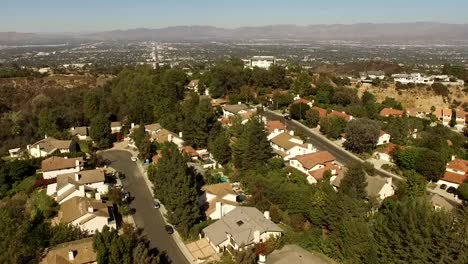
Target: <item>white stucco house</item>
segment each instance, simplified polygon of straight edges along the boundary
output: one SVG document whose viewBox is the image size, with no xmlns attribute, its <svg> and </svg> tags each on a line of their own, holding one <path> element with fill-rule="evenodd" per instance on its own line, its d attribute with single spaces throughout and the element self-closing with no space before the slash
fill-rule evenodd
<svg viewBox="0 0 468 264">
<path fill-rule="evenodd" d="M 70 134 L 80 140 L 88 140 L 90 139 L 89 135 L 90 136 L 89 132 L 90 128 L 86 126 L 81 126 L 83 127 L 71 127 L 69 130 Z"/>
<path fill-rule="evenodd" d="M 208 241 L 217 253 L 226 251 L 227 250 L 243 250 L 243 249 L 268 240 L 268 239 L 282 236 L 283 230 L 271 221 L 269 216 L 269 212 L 262 213 L 257 209 L 253 207 L 243 207 L 241 206 L 236 208 L 212 224 L 202 230 L 202 235 L 205 236 Z"/>
<path fill-rule="evenodd" d="M 84 170 L 76 173 L 72 173 L 59 175 L 58 174 L 56 183 L 49 184 L 47 187 L 47 194 L 52 197 L 60 204 L 76 196 L 81 197 L 92 197 L 95 193 L 100 194 L 107 194 L 109 190 L 109 186 L 105 182 L 105 175 L 103 170 L 99 169 L 95 169 L 93 170 Z"/>
<path fill-rule="evenodd" d="M 384 178 L 379 176 L 371 176 L 367 177 L 367 185 L 366 190 L 368 194 L 369 197 L 376 197 L 381 200 L 394 195 L 395 194 L 395 190 L 392 184 L 392 179 L 393 178 L 389 177 Z"/>
<path fill-rule="evenodd" d="M 112 134 L 121 133 L 122 131 L 123 126 L 121 122 L 117 121 L 113 122 L 111 122 L 111 132 Z"/>
<path fill-rule="evenodd" d="M 376 145 L 378 146 L 390 143 L 391 135 L 388 133 L 382 130 L 380 130 L 380 132 L 378 140 Z"/>
<path fill-rule="evenodd" d="M 250 108 L 246 105 L 239 102 L 238 104 L 227 104 L 222 106 L 223 112 L 223 116 L 224 118 L 228 118 L 232 116 L 239 115 L 247 113 Z"/>
<path fill-rule="evenodd" d="M 45 136 L 45 138 L 31 145 L 27 145 L 27 150 L 30 156 L 36 158 L 45 157 L 52 154 L 56 152 L 63 153 L 70 153 L 71 149 L 72 141 L 70 140 L 58 140 L 52 137 Z"/>
<path fill-rule="evenodd" d="M 447 187 L 451 187 L 458 188 L 460 184 L 461 184 L 466 181 L 468 181 L 468 160 L 459 159 L 455 159 L 455 157 L 453 157 L 451 161 L 447 163 L 446 168 L 446 170 L 443 176 L 437 183 L 439 185 L 445 184 Z"/>
<path fill-rule="evenodd" d="M 304 141 L 298 137 L 294 136 L 294 131 L 289 131 L 289 133 L 281 132 L 284 130 L 276 130 L 266 137 L 270 142 L 271 147 L 277 156 L 282 158 L 283 160 L 288 161 L 293 158 L 299 155 L 303 155 L 316 152 L 317 150 L 312 144 L 308 143 L 307 145 Z"/>
<path fill-rule="evenodd" d="M 313 153 L 307 154 L 294 157 L 289 161 L 289 165 L 305 174 L 307 176 L 307 180 L 310 184 L 314 184 L 319 180 L 323 179 L 323 174 L 327 171 L 331 172 L 332 176 L 337 176 L 341 168 L 336 164 L 335 157 L 327 151 L 320 151 Z"/>
<path fill-rule="evenodd" d="M 77 173 L 83 169 L 83 162 L 84 164 L 83 158 L 79 157 L 80 158 L 70 158 L 53 156 L 49 158 L 45 159 L 41 162 L 41 168 L 43 175 L 43 179 L 51 179 L 56 177 L 62 174 Z"/>
<path fill-rule="evenodd" d="M 96 230 L 101 231 L 105 225 L 116 229 L 116 223 L 112 204 L 109 204 L 100 200 L 84 197 L 74 197 L 60 204 L 60 208 L 56 219 L 57 223 L 62 223 L 79 227 L 81 230 L 90 232 L 88 234 L 95 234 Z"/>
<path fill-rule="evenodd" d="M 21 148 L 13 148 L 15 149 L 10 149 L 8 150 L 9 154 L 10 157 L 12 158 L 16 158 L 20 157 L 21 152 Z"/>
<path fill-rule="evenodd" d="M 273 56 L 254 56 L 249 59 L 244 59 L 244 67 L 249 68 L 259 67 L 260 68 L 267 69 L 271 67 L 273 65 L 277 63 L 277 59 Z"/>
<path fill-rule="evenodd" d="M 236 208 L 239 205 L 236 199 L 237 195 L 232 188 L 230 183 L 217 183 L 219 184 L 207 185 L 203 186 L 201 190 L 205 192 L 199 197 L 199 206 L 205 210 L 206 217 L 210 219 L 215 220 L 219 219 Z"/>
</svg>

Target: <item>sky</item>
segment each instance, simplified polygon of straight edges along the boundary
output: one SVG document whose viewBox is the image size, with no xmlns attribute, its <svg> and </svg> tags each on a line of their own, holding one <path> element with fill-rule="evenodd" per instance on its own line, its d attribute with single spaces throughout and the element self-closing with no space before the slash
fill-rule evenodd
<svg viewBox="0 0 468 264">
<path fill-rule="evenodd" d="M 234 28 L 244 26 L 258 26 L 284 24 L 309 25 L 314 24 L 349 24 L 369 22 L 378 23 L 418 22 L 423 21 L 463 24 L 468 22 L 468 0 L 320 0 L 197 0 L 0 0 L 0 32 L 8 31 L 25 32 L 91 32 L 107 30 L 141 28 L 157 28 L 182 25 L 206 25 L 229 28 Z"/>
</svg>

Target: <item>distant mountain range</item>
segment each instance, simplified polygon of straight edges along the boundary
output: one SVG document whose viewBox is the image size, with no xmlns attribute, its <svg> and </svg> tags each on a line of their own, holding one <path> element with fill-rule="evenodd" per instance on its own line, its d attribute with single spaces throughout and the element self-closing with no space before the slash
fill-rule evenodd
<svg viewBox="0 0 468 264">
<path fill-rule="evenodd" d="M 332 25 L 313 25 L 307 26 L 285 25 L 277 25 L 257 27 L 243 27 L 232 29 L 221 28 L 209 26 L 178 26 L 155 29 L 138 28 L 138 29 L 108 31 L 92 33 L 43 34 L 37 33 L 18 33 L 14 32 L 0 33 L 0 44 L 41 43 L 63 41 L 71 42 L 93 40 L 134 40 L 141 41 L 145 40 L 164 41 L 212 41 L 217 40 L 221 41 L 288 40 L 311 41 L 329 41 L 333 40 L 367 42 L 410 42 L 433 43 L 443 43 L 457 41 L 468 42 L 468 24 L 450 24 L 427 22 L 418 22 L 416 23 L 382 23 L 378 24 L 366 23 L 347 25 L 338 24 Z"/>
</svg>

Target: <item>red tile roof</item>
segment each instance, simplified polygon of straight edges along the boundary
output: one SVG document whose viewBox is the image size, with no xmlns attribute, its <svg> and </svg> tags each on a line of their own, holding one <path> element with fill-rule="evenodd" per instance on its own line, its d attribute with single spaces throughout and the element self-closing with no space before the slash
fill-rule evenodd
<svg viewBox="0 0 468 264">
<path fill-rule="evenodd" d="M 468 176 L 460 174 L 447 171 L 446 171 L 444 175 L 441 179 L 442 180 L 454 183 L 461 184 L 466 180 L 468 180 Z"/>
<path fill-rule="evenodd" d="M 194 157 L 198 156 L 198 152 L 190 146 L 185 146 L 183 147 L 182 148 L 182 152 L 190 156 L 190 157 Z"/>
<path fill-rule="evenodd" d="M 297 99 L 293 102 L 296 104 L 297 103 L 310 104 L 311 102 L 311 101 L 301 98 Z"/>
<path fill-rule="evenodd" d="M 333 110 L 329 115 L 330 116 L 338 116 L 343 118 L 347 121 L 350 121 L 351 120 L 351 116 L 343 112 L 341 112 Z"/>
<path fill-rule="evenodd" d="M 327 151 L 319 151 L 321 152 L 316 152 L 314 153 L 296 156 L 294 159 L 298 160 L 306 169 L 311 169 L 317 165 L 318 164 L 325 164 L 329 162 L 335 161 L 335 157 Z"/>
<path fill-rule="evenodd" d="M 323 174 L 324 176 L 325 171 L 329 170 L 333 175 L 335 175 L 339 173 L 339 169 L 337 165 L 331 162 L 328 162 L 324 164 L 326 166 L 322 168 L 317 170 L 309 171 L 308 173 L 317 180 L 319 180 L 323 179 Z M 335 170 L 335 174 L 331 171 Z"/>
<path fill-rule="evenodd" d="M 312 109 L 314 109 L 318 111 L 319 113 L 319 117 L 321 118 L 326 116 L 327 114 L 327 110 L 319 107 L 312 107 Z"/>
<path fill-rule="evenodd" d="M 266 126 L 269 133 L 273 132 L 275 129 L 282 130 L 286 129 L 285 128 L 285 125 L 280 121 L 276 120 L 272 120 L 267 122 Z"/>
<path fill-rule="evenodd" d="M 381 110 L 380 115 L 385 117 L 394 116 L 400 116 L 400 118 L 403 114 L 403 111 L 401 110 L 390 108 L 385 108 Z"/>
<path fill-rule="evenodd" d="M 456 159 L 454 160 L 453 160 L 448 163 L 447 164 L 447 168 L 450 168 L 456 170 L 466 172 L 464 173 L 468 174 L 468 160 Z"/>
</svg>

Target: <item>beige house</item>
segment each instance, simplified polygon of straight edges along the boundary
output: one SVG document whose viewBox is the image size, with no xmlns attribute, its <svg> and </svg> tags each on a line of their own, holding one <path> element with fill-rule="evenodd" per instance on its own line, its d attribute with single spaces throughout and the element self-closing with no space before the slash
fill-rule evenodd
<svg viewBox="0 0 468 264">
<path fill-rule="evenodd" d="M 105 175 L 103 170 L 99 169 L 95 169 L 93 170 L 85 170 L 75 173 L 62 174 L 57 176 L 57 182 L 47 186 L 47 194 L 52 197 L 60 204 L 76 196 L 81 197 L 92 197 L 95 193 L 100 194 L 104 194 L 108 193 L 109 187 L 105 182 Z"/>
<path fill-rule="evenodd" d="M 84 197 L 78 197 L 76 196 L 62 203 L 59 210 L 57 220 L 58 223 L 63 223 L 79 227 L 82 231 L 87 231 L 91 234 L 95 234 L 96 230 L 101 231 L 105 225 L 116 229 L 116 224 L 112 204 L 108 204 L 102 201 Z"/>
<path fill-rule="evenodd" d="M 340 168 L 336 163 L 334 156 L 327 151 L 318 152 L 297 156 L 293 158 L 289 161 L 289 165 L 307 175 L 307 181 L 311 184 L 315 183 L 323 178 L 323 174 L 327 171 L 331 172 L 332 176 L 335 176 L 339 174 Z"/>
<path fill-rule="evenodd" d="M 234 191 L 230 183 L 218 183 L 220 184 L 206 185 L 202 187 L 203 195 L 201 195 L 199 199 L 199 203 L 200 207 L 206 209 L 205 213 L 207 217 L 213 220 L 219 219 L 236 208 L 239 205 L 236 199 L 237 195 Z"/>
<path fill-rule="evenodd" d="M 283 132 L 280 130 L 276 130 L 266 138 L 270 141 L 270 144 L 276 155 L 280 157 L 286 161 L 288 161 L 299 155 L 303 155 L 313 153 L 317 151 L 311 144 L 305 144 L 301 138 L 294 136 L 294 131 L 289 131 L 289 133 Z"/>
<path fill-rule="evenodd" d="M 75 137 L 80 140 L 86 140 L 90 139 L 89 129 L 91 128 L 84 126 L 81 127 L 71 127 L 69 130 L 70 134 L 74 137 Z"/>
<path fill-rule="evenodd" d="M 271 238 L 282 236 L 283 230 L 271 221 L 269 216 L 269 212 L 262 213 L 257 209 L 253 207 L 237 207 L 217 221 L 209 226 L 203 229 L 202 234 L 203 234 L 217 253 L 227 250 L 242 250 L 247 247 L 266 241 Z"/>
<path fill-rule="evenodd" d="M 89 238 L 63 243 L 56 246 L 47 250 L 45 257 L 41 260 L 40 264 L 93 264 L 97 263 L 96 253 L 94 252 L 93 245 L 93 237 Z"/>
<path fill-rule="evenodd" d="M 61 157 L 54 156 L 43 160 L 41 163 L 41 168 L 43 175 L 43 179 L 49 179 L 56 178 L 58 175 L 72 173 L 77 173 L 82 170 L 84 161 L 82 157 L 77 158 L 73 158 Z"/>
<path fill-rule="evenodd" d="M 52 137 L 49 137 L 45 136 L 45 138 L 31 145 L 27 145 L 27 150 L 30 156 L 35 157 L 33 158 L 45 157 L 54 153 L 58 151 L 58 152 L 63 153 L 70 153 L 71 149 L 72 141 L 70 140 L 58 140 Z"/>
</svg>

